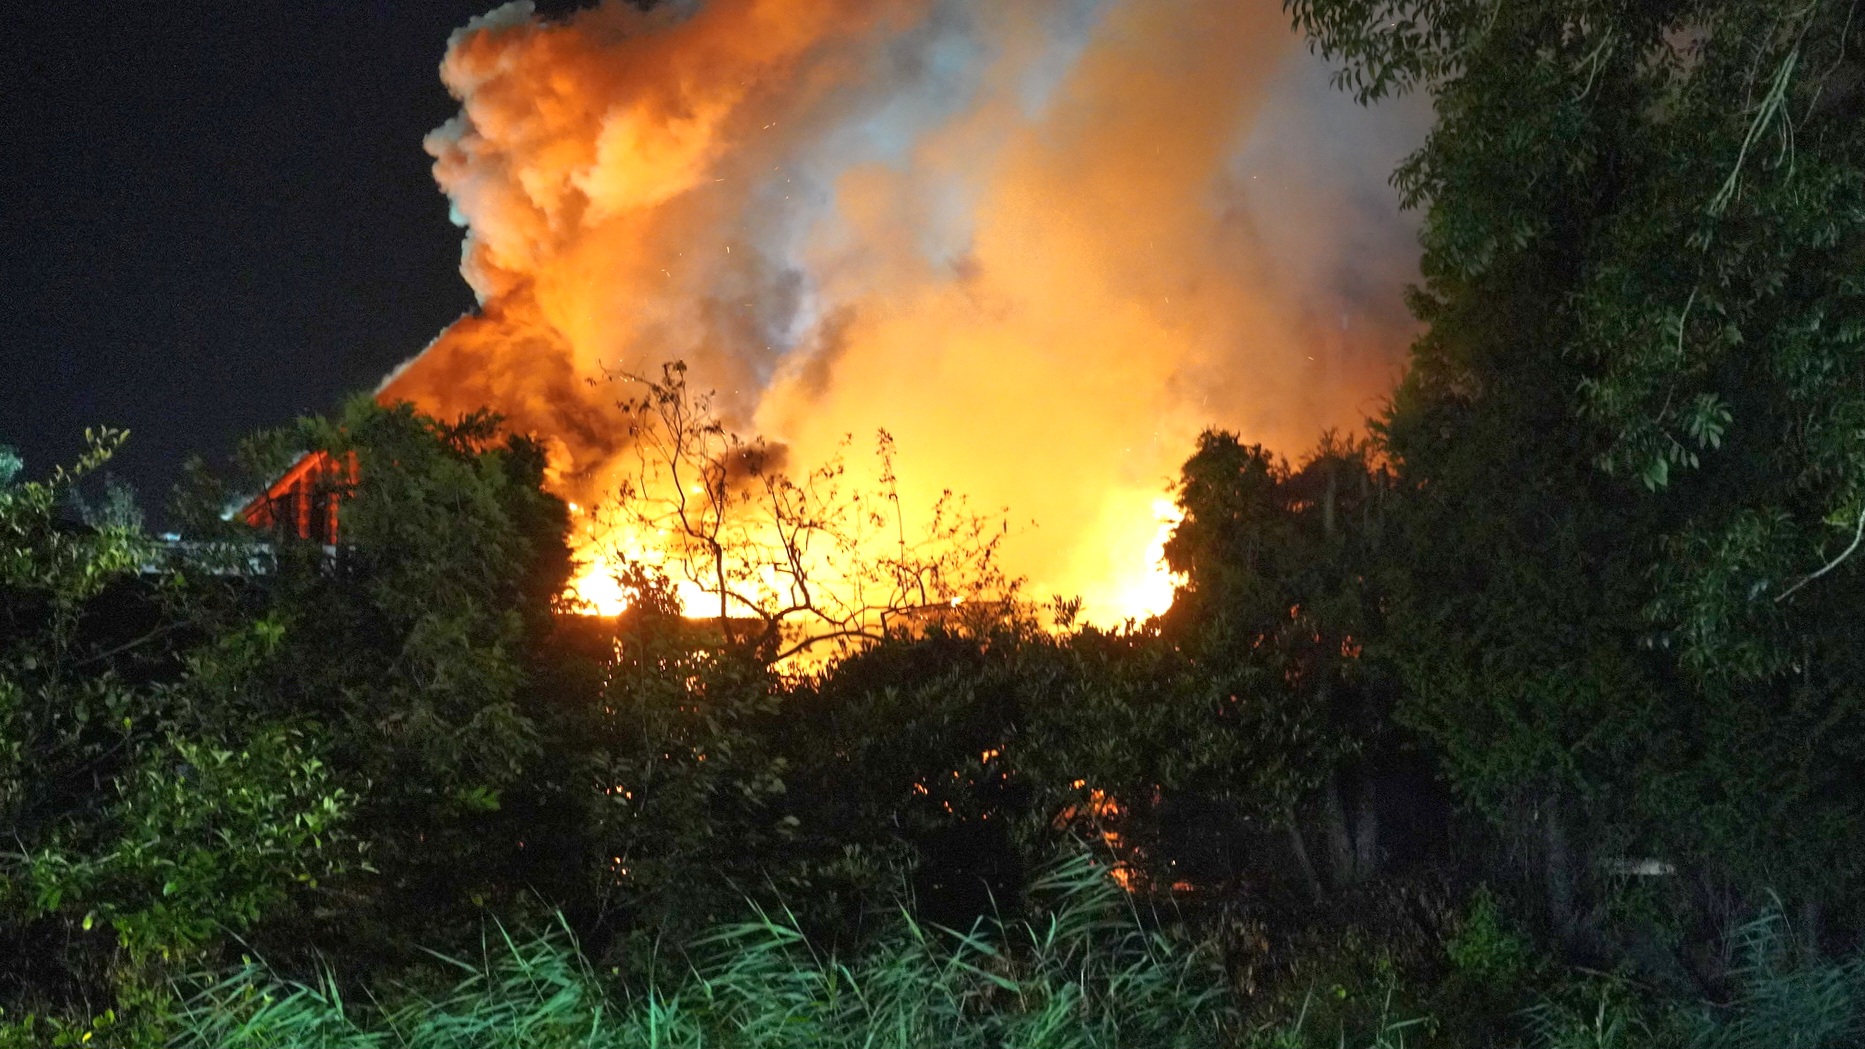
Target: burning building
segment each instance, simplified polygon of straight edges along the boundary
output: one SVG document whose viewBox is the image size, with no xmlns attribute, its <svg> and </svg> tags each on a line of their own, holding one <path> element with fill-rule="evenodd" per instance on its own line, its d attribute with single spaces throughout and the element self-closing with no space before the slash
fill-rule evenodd
<svg viewBox="0 0 1865 1049">
<path fill-rule="evenodd" d="M 340 506 L 358 480 L 354 455 L 339 459 L 324 451 L 315 451 L 301 456 L 263 492 L 240 508 L 236 515 L 248 525 L 261 530 L 333 547 L 339 542 Z"/>
</svg>

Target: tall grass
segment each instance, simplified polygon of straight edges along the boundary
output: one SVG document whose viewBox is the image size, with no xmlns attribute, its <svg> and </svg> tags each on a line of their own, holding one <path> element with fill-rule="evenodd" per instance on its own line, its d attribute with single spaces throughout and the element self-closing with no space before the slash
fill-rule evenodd
<svg viewBox="0 0 1865 1049">
<path fill-rule="evenodd" d="M 1778 904 L 1728 935 L 1736 960 L 1730 971 L 1730 991 L 1725 1000 L 1685 1006 L 1677 1002 L 1652 1002 L 1623 983 L 1609 981 L 1592 988 L 1588 1007 L 1544 1001 L 1528 1013 L 1538 1049 L 1857 1049 L 1865 1044 L 1865 955 L 1843 960 L 1813 958 L 1797 944 Z"/>
<path fill-rule="evenodd" d="M 632 980 L 598 975 L 563 929 L 519 939 L 498 933 L 479 960 L 445 959 L 460 976 L 443 994 L 401 993 L 361 1003 L 345 1001 L 335 979 L 291 983 L 252 963 L 190 995 L 182 1011 L 179 1046 L 197 1049 L 651 1049 L 1199 1049 L 1220 1044 L 1225 1019 L 1220 972 L 1209 952 L 1185 947 L 1151 930 L 1102 868 L 1083 856 L 1048 870 L 1030 889 L 1041 905 L 1030 920 L 989 920 L 964 933 L 921 925 L 903 910 L 886 936 L 855 957 L 841 958 L 815 950 L 788 914 L 758 913 L 753 920 L 718 930 L 693 947 L 697 962 Z"/>
<path fill-rule="evenodd" d="M 1837 1049 L 1865 1045 L 1865 957 L 1856 956 L 1845 962 L 1808 960 L 1795 942 L 1788 923 L 1777 905 L 1736 931 L 1734 938 L 1739 960 L 1735 973 L 1738 990 L 1732 1001 L 1699 1016 L 1693 1044 L 1711 1049 Z"/>
<path fill-rule="evenodd" d="M 1186 946 L 1155 931 L 1092 859 L 1079 856 L 1047 871 L 1030 888 L 1034 918 L 987 921 L 964 933 L 921 924 L 904 908 L 884 936 L 856 955 L 843 957 L 818 951 L 788 913 L 755 912 L 752 920 L 718 929 L 670 965 L 666 955 L 641 973 L 598 973 L 562 926 L 531 936 L 490 935 L 478 959 L 441 959 L 454 974 L 437 993 L 404 988 L 359 1002 L 345 1000 L 339 982 L 329 977 L 306 983 L 280 979 L 256 962 L 198 986 L 180 1008 L 177 1049 L 868 1049 L 1209 1049 L 1225 1044 L 1270 1049 L 1348 1046 L 1350 1038 L 1310 1013 L 1314 997 L 1294 1015 L 1239 1018 L 1232 1012 L 1213 950 Z M 1865 1045 L 1865 958 L 1813 960 L 1794 943 L 1788 924 L 1776 909 L 1734 931 L 1730 992 L 1719 1003 L 1661 1001 L 1620 978 L 1593 974 L 1527 1011 L 1525 1044 L 1540 1049 L 1841 1049 Z M 1374 1030 L 1350 1044 L 1375 1049 L 1444 1044 L 1445 1029 L 1428 1017 L 1401 1018 L 1388 995 Z"/>
</svg>

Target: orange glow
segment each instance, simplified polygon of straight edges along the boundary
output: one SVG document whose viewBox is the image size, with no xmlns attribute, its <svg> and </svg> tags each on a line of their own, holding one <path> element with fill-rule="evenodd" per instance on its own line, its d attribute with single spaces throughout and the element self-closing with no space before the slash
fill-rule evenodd
<svg viewBox="0 0 1865 1049">
<path fill-rule="evenodd" d="M 1128 572 L 1120 572 L 1115 564 L 1108 567 L 1108 576 L 1115 581 L 1110 594 L 1103 599 L 1105 606 L 1121 610 L 1124 615 L 1143 620 L 1163 613 L 1170 607 L 1176 587 L 1183 579 L 1168 569 L 1164 559 L 1164 548 L 1173 530 L 1183 517 L 1182 511 L 1167 498 L 1154 498 L 1151 502 L 1152 519 L 1150 523 L 1132 514 L 1133 532 L 1150 531 L 1146 552 Z M 1116 550 L 1132 549 L 1133 540 L 1116 543 Z"/>
<path fill-rule="evenodd" d="M 1066 806 L 1054 816 L 1053 825 L 1059 829 L 1075 825 L 1083 826 L 1098 837 L 1114 859 L 1108 870 L 1109 877 L 1125 891 L 1135 892 L 1147 887 L 1143 873 L 1130 862 L 1131 851 L 1126 849 L 1118 825 L 1126 814 L 1126 807 L 1114 796 L 1098 788 L 1088 790 L 1086 798 L 1082 802 Z M 1082 790 L 1086 781 L 1078 779 L 1071 784 L 1073 789 Z"/>
<path fill-rule="evenodd" d="M 576 611 L 599 616 L 618 616 L 628 608 L 628 598 L 615 576 L 616 568 L 606 560 L 595 558 L 580 561 L 568 587 L 568 594 L 577 604 Z"/>
<path fill-rule="evenodd" d="M 658 543 L 629 529 L 586 525 L 580 530 L 572 528 L 576 554 L 567 596 L 574 602 L 574 612 L 614 617 L 628 608 L 628 597 L 617 577 L 624 563 L 632 562 L 664 570 L 672 568 Z M 670 571 L 676 595 L 685 614 L 694 618 L 717 614 L 717 601 L 697 584 Z"/>
<path fill-rule="evenodd" d="M 625 559 L 667 568 L 687 609 L 716 616 L 718 607 L 658 536 L 621 529 L 607 513 L 634 459 L 613 373 L 647 373 L 681 358 L 730 431 L 768 439 L 795 472 L 829 461 L 846 440 L 885 428 L 898 438 L 897 485 L 902 516 L 923 523 L 947 488 L 1006 516 L 1002 563 L 1032 597 L 1081 596 L 1084 621 L 1107 625 L 1164 611 L 1173 588 L 1159 555 L 1174 516 L 1166 489 L 1200 429 L 1215 425 L 1296 454 L 1325 426 L 1354 427 L 1387 388 L 1407 331 L 1397 291 L 1408 274 L 1388 272 L 1362 198 L 1384 190 L 1385 157 L 1360 165 L 1327 153 L 1308 170 L 1290 160 L 1332 120 L 1290 118 L 1325 72 L 1305 60 L 1275 0 L 1023 0 L 953 8 L 930 0 L 713 0 L 643 12 L 612 0 L 552 22 L 511 3 L 454 34 L 441 71 L 462 112 L 427 138 L 436 176 L 467 232 L 462 268 L 481 305 L 385 382 L 381 395 L 449 415 L 487 404 L 552 447 L 551 486 L 575 505 L 578 570 L 572 589 L 588 611 L 615 613 L 626 603 L 613 571 Z M 850 485 L 879 480 L 851 463 Z M 1389 303 L 1357 289 L 1390 284 Z"/>
</svg>

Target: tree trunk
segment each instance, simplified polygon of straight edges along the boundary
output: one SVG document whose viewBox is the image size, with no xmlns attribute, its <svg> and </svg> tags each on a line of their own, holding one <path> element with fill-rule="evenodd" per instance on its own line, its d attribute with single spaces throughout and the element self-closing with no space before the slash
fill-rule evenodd
<svg viewBox="0 0 1865 1049">
<path fill-rule="evenodd" d="M 1353 826 L 1353 842 L 1356 878 L 1368 879 L 1376 873 L 1380 865 L 1378 832 L 1379 824 L 1374 781 L 1371 775 L 1363 773 L 1359 778 Z"/>
<path fill-rule="evenodd" d="M 723 546 L 713 541 L 712 548 L 716 583 L 719 589 L 719 625 L 722 642 L 728 646 L 733 642 L 732 629 L 729 613 L 728 588 L 724 565 Z"/>
<path fill-rule="evenodd" d="M 1558 794 L 1551 793 L 1543 796 L 1541 807 L 1544 851 L 1544 881 L 1550 924 L 1562 943 L 1572 945 L 1578 925 L 1575 911 L 1573 861 Z"/>
<path fill-rule="evenodd" d="M 1307 849 L 1295 811 L 1292 806 L 1286 813 L 1287 826 L 1292 850 L 1298 866 L 1309 889 L 1313 901 L 1317 904 L 1321 903 L 1324 897 L 1323 888 Z"/>
<path fill-rule="evenodd" d="M 1359 882 L 1354 843 L 1349 829 L 1341 774 L 1337 768 L 1329 774 L 1323 789 L 1323 796 L 1331 883 L 1337 889 L 1351 886 Z"/>
</svg>

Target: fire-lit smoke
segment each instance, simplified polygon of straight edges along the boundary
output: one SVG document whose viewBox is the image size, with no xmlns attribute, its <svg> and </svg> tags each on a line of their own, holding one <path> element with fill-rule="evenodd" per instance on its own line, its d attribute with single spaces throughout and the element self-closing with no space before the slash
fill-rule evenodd
<svg viewBox="0 0 1865 1049">
<path fill-rule="evenodd" d="M 1274 0 L 732 0 L 664 4 L 649 14 L 613 0 L 557 22 L 540 21 L 525 2 L 504 5 L 453 36 L 441 72 L 463 111 L 426 142 L 466 238 L 462 270 L 482 304 L 385 384 L 384 394 L 448 413 L 488 404 L 554 444 L 562 493 L 583 506 L 599 505 L 624 468 L 626 436 L 607 375 L 685 359 L 693 386 L 715 390 L 727 425 L 787 446 L 789 463 L 822 462 L 847 434 L 894 433 L 903 504 L 923 510 L 947 487 L 1009 515 L 1006 568 L 1030 579 L 1033 594 L 1082 595 L 1089 618 L 1106 622 L 1163 608 L 1170 585 L 1157 561 L 1170 480 L 1202 427 L 1220 426 L 1297 455 L 1326 427 L 1353 427 L 1379 404 L 1409 331 L 1399 296 L 1414 253 L 1385 178 L 1419 123 L 1401 114 L 1364 112 L 1331 91 Z"/>
</svg>

